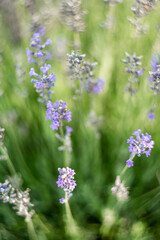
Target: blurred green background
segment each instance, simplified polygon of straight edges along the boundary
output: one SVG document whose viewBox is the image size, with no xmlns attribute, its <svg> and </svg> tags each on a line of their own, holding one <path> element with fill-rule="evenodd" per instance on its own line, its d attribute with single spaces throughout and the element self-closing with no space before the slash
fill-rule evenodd
<svg viewBox="0 0 160 240">
<path fill-rule="evenodd" d="M 159 162 L 160 138 L 159 118 L 160 118 L 159 96 L 154 97 L 148 85 L 148 73 L 151 69 L 150 64 L 152 53 L 157 54 L 160 49 L 160 37 L 158 27 L 160 21 L 158 5 L 149 15 L 143 18 L 143 22 L 149 24 L 149 30 L 147 34 L 135 38 L 135 29 L 126 18 L 133 15 L 131 9 L 132 1 L 125 1 L 115 5 L 112 9 L 101 0 L 82 1 L 82 8 L 89 12 L 84 18 L 86 26 L 86 31 L 80 34 L 81 46 L 80 53 L 86 54 L 86 58 L 93 62 L 98 62 L 95 72 L 96 77 L 102 77 L 105 81 L 105 87 L 101 94 L 94 96 L 94 110 L 98 116 L 103 116 L 102 126 L 98 129 L 101 138 L 97 138 L 94 128 L 85 126 L 90 109 L 90 98 L 89 94 L 84 94 L 81 100 L 76 101 L 72 99 L 73 94 L 69 79 L 66 72 L 67 67 L 66 54 L 71 52 L 73 48 L 74 34 L 69 28 L 60 22 L 59 13 L 59 1 L 42 1 L 36 0 L 34 7 L 37 15 L 46 28 L 46 38 L 51 38 L 53 43 L 50 49 L 54 57 L 48 62 L 52 65 L 57 80 L 55 84 L 53 100 L 62 99 L 66 101 L 72 113 L 72 122 L 68 125 L 73 128 L 72 141 L 73 148 L 71 166 L 75 170 L 77 185 L 69 202 L 73 216 L 84 235 L 84 239 L 114 239 L 122 240 L 131 239 L 143 240 L 160 239 L 160 166 Z M 17 172 L 21 174 L 23 181 L 23 189 L 29 187 L 31 190 L 30 195 L 37 215 L 32 216 L 38 239 L 71 239 L 67 235 L 65 229 L 65 207 L 59 203 L 59 198 L 63 197 L 63 191 L 57 187 L 58 167 L 64 167 L 64 154 L 58 150 L 59 143 L 45 116 L 46 109 L 41 103 L 37 102 L 38 95 L 30 82 L 29 71 L 34 65 L 28 65 L 25 49 L 29 46 L 32 35 L 29 8 L 25 7 L 24 1 L 11 1 L 15 9 L 11 18 L 11 13 L 1 6 L 0 19 L 0 89 L 3 93 L 0 99 L 0 125 L 6 129 L 4 143 L 8 150 L 8 153 Z M 129 201 L 119 203 L 111 193 L 110 189 L 114 184 L 117 175 L 119 175 L 129 157 L 127 140 L 133 131 L 139 129 L 150 134 L 155 142 L 155 146 L 149 158 L 143 156 L 135 159 L 135 166 L 129 169 L 123 177 L 130 192 Z M 23 218 L 17 215 L 10 205 L 0 202 L 0 239 L 29 239 L 26 224 Z M 125 58 L 125 51 L 132 55 L 135 51 L 138 56 L 143 55 L 142 62 L 145 72 L 139 83 L 139 88 L 135 97 L 124 91 L 129 76 L 124 72 L 125 66 L 120 60 Z M 115 18 L 115 26 L 111 29 L 100 28 L 100 24 L 105 21 L 105 15 L 112 11 Z M 4 181 L 10 173 L 5 161 L 0 161 L 0 182 Z M 157 105 L 155 121 L 149 121 L 147 117 L 148 111 L 152 105 L 153 99 Z M 20 64 L 26 73 L 21 77 L 16 75 L 16 64 Z M 57 43 L 63 51 L 59 55 Z M 19 82 L 24 78 L 24 83 Z"/>
</svg>

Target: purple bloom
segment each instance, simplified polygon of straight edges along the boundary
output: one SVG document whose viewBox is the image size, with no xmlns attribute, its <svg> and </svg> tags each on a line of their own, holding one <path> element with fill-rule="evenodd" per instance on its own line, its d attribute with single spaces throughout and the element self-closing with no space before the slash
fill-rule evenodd
<svg viewBox="0 0 160 240">
<path fill-rule="evenodd" d="M 128 160 L 127 159 L 126 164 L 129 168 L 133 166 L 134 166 L 134 165 L 132 160 Z"/>
<path fill-rule="evenodd" d="M 52 54 L 49 52 L 46 54 L 45 61 L 52 58 Z"/>
<path fill-rule="evenodd" d="M 89 77 L 86 83 L 83 83 L 86 85 L 84 86 L 87 92 L 92 93 L 98 94 L 103 88 L 104 86 L 104 80 L 100 78 L 96 79 L 97 80 L 93 80 L 90 78 Z"/>
<path fill-rule="evenodd" d="M 150 86 L 151 88 L 154 92 L 156 95 L 159 91 L 160 93 L 160 55 L 157 56 L 157 58 L 154 54 L 152 57 L 151 64 L 152 71 L 148 73 L 150 74 L 150 75 L 149 79 L 149 83 L 152 85 Z"/>
<path fill-rule="evenodd" d="M 48 70 L 51 69 L 51 65 L 50 64 L 46 64 L 46 62 L 43 67 L 40 68 L 40 70 L 44 73 L 42 74 L 47 74 Z"/>
<path fill-rule="evenodd" d="M 103 91 L 104 84 L 104 80 L 100 78 L 97 80 L 97 82 L 93 88 L 93 92 L 96 94 L 98 94 L 102 89 Z"/>
<path fill-rule="evenodd" d="M 57 183 L 58 187 L 62 188 L 67 194 L 67 199 L 69 199 L 72 195 L 72 191 L 75 189 L 76 185 L 77 185 L 75 180 L 74 179 L 75 171 L 68 167 L 65 168 L 58 168 L 59 173 L 58 180 L 56 183 Z M 60 198 L 60 203 L 65 203 L 64 198 L 62 198 L 61 200 Z"/>
<path fill-rule="evenodd" d="M 29 74 L 31 76 L 35 76 L 36 75 L 35 70 L 34 68 L 31 68 Z"/>
<path fill-rule="evenodd" d="M 53 42 L 49 39 L 48 38 L 45 44 L 46 45 L 51 45 L 52 43 Z"/>
<path fill-rule="evenodd" d="M 148 116 L 149 121 L 150 120 L 154 120 L 155 116 L 155 113 L 149 113 Z"/>
<path fill-rule="evenodd" d="M 63 120 L 67 120 L 68 122 L 71 121 L 71 112 L 69 109 L 67 112 L 67 107 L 66 103 L 61 100 L 58 100 L 60 101 L 56 101 L 53 105 L 50 100 L 49 102 L 48 100 L 47 107 L 46 115 L 46 120 L 51 120 L 51 128 L 54 130 L 58 130 L 59 127 L 63 126 Z"/>
<path fill-rule="evenodd" d="M 145 70 L 141 69 L 137 72 L 138 76 L 142 76 L 144 72 L 144 71 Z"/>
<path fill-rule="evenodd" d="M 26 52 L 26 56 L 29 57 L 30 57 L 32 53 L 27 47 Z"/>
<path fill-rule="evenodd" d="M 133 155 L 137 155 L 139 158 L 141 155 L 142 154 L 146 154 L 147 158 L 150 155 L 151 151 L 152 147 L 153 149 L 154 141 L 150 139 L 152 139 L 151 134 L 150 136 L 147 132 L 145 135 L 141 133 L 141 131 L 140 129 L 136 131 L 132 134 L 136 136 L 136 138 L 132 138 L 134 137 L 132 135 L 128 140 L 127 138 L 127 143 L 129 143 L 129 152 L 131 152 L 131 156 L 129 160 L 131 160 L 131 158 Z"/>
<path fill-rule="evenodd" d="M 40 51 L 39 50 L 36 54 L 37 57 L 39 58 L 43 58 L 43 53 Z"/>
<path fill-rule="evenodd" d="M 38 75 L 40 74 L 35 73 L 35 69 L 33 68 L 31 68 L 29 74 L 30 76 L 34 76 L 40 80 L 34 79 L 32 79 L 31 82 L 34 83 L 34 87 L 36 88 L 38 93 L 39 93 L 42 98 L 43 99 L 41 99 L 43 103 L 47 103 L 49 99 L 50 101 L 51 99 L 52 93 L 53 93 L 51 89 L 54 85 L 54 83 L 56 79 L 56 77 L 54 73 L 50 73 L 52 74 L 48 75 L 48 70 L 51 69 L 51 65 L 45 63 L 44 66 L 43 66 L 40 68 L 43 73 L 43 76 Z"/>
<path fill-rule="evenodd" d="M 33 34 L 33 38 L 30 41 L 30 45 L 32 48 L 32 52 L 31 50 L 27 48 L 26 51 L 26 56 L 27 54 L 29 64 L 34 63 L 38 64 L 38 60 L 40 58 L 42 58 L 44 62 L 52 57 L 50 53 L 45 51 L 46 50 L 44 50 L 46 46 L 51 44 L 53 42 L 49 39 L 47 39 L 47 41 L 43 44 L 41 44 L 42 40 L 41 38 L 43 34 L 39 30 L 39 32 Z M 31 57 L 33 56 L 34 58 Z M 39 58 L 37 59 L 35 58 Z"/>
<path fill-rule="evenodd" d="M 66 133 L 69 134 L 74 130 L 70 127 L 68 126 L 67 126 L 66 127 Z"/>
<path fill-rule="evenodd" d="M 59 201 L 62 205 L 63 204 L 66 202 L 64 198 L 60 198 L 62 199 L 59 199 Z"/>
<path fill-rule="evenodd" d="M 40 89 L 44 87 L 44 83 L 40 81 L 36 83 L 36 86 L 39 90 Z"/>
</svg>

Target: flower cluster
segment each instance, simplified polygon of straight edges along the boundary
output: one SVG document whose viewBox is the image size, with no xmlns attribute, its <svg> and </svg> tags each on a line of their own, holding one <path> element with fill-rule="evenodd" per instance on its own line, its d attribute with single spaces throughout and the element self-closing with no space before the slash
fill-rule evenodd
<svg viewBox="0 0 160 240">
<path fill-rule="evenodd" d="M 134 13 L 136 18 L 140 18 L 149 14 L 152 9 L 153 9 L 155 5 L 158 1 L 156 0 L 145 0 L 147 1 L 141 0 L 136 0 L 131 9 L 133 13 Z"/>
<path fill-rule="evenodd" d="M 82 94 L 82 89 L 90 93 L 94 93 L 96 94 L 100 92 L 103 88 L 104 84 L 104 81 L 100 78 L 96 79 L 95 80 L 93 71 L 97 64 L 98 63 L 92 63 L 84 61 L 85 54 L 81 55 L 80 56 L 79 52 L 75 53 L 76 52 L 72 51 L 71 55 L 67 54 L 68 58 L 68 68 L 70 76 L 71 76 L 72 84 L 73 87 L 76 95 L 81 94 Z"/>
<path fill-rule="evenodd" d="M 0 199 L 2 199 L 4 204 L 8 202 L 13 205 L 13 209 L 16 209 L 17 211 L 17 215 L 23 216 L 25 217 L 25 221 L 28 222 L 30 221 L 30 219 L 34 213 L 34 210 L 29 211 L 29 208 L 33 206 L 34 205 L 30 202 L 30 198 L 29 193 L 30 189 L 27 188 L 25 191 L 23 191 L 13 188 L 13 187 L 7 179 L 3 184 L 1 182 L 0 185 Z"/>
<path fill-rule="evenodd" d="M 51 89 L 54 85 L 54 83 L 56 79 L 56 77 L 54 73 L 48 74 L 48 70 L 51 69 L 51 65 L 46 63 L 39 69 L 41 70 L 43 74 L 42 76 L 36 73 L 34 68 L 31 68 L 29 73 L 30 77 L 33 76 L 38 79 L 32 79 L 31 82 L 35 84 L 34 85 L 36 89 L 36 91 L 40 94 L 41 98 L 40 102 L 46 103 L 50 100 L 53 92 Z"/>
<path fill-rule="evenodd" d="M 133 94 L 137 91 L 136 90 L 133 86 L 133 84 L 137 83 L 138 81 L 138 77 L 143 75 L 144 70 L 141 68 L 138 67 L 141 66 L 141 62 L 140 61 L 142 58 L 142 56 L 137 57 L 135 52 L 133 55 L 131 55 L 126 52 L 125 54 L 126 54 L 127 59 L 123 59 L 121 60 L 126 66 L 125 72 L 129 74 L 130 74 L 130 76 L 128 80 L 128 84 L 127 89 L 131 94 Z"/>
<path fill-rule="evenodd" d="M 98 94 L 99 92 L 103 90 L 104 84 L 104 80 L 100 78 L 97 79 L 93 81 L 93 80 L 89 78 L 86 83 L 85 88 L 86 88 L 86 92 Z"/>
<path fill-rule="evenodd" d="M 131 155 L 129 160 L 127 160 L 126 164 L 129 167 L 133 166 L 133 160 L 132 160 L 136 154 L 139 158 L 142 154 L 146 154 L 146 157 L 150 156 L 151 152 L 152 147 L 153 149 L 154 141 L 150 139 L 152 139 L 151 134 L 150 136 L 147 132 L 145 135 L 141 133 L 141 130 L 139 129 L 132 134 L 137 137 L 135 138 L 134 139 L 132 135 L 128 140 L 127 138 L 127 143 L 129 143 L 129 152 L 131 152 Z"/>
<path fill-rule="evenodd" d="M 38 64 L 38 60 L 37 62 L 36 58 L 41 59 L 43 59 L 44 62 L 49 59 L 51 58 L 51 53 L 49 52 L 44 51 L 45 47 L 51 44 L 53 42 L 49 39 L 47 39 L 45 43 L 42 44 L 41 34 L 38 32 L 33 34 L 33 37 L 30 41 L 30 46 L 34 49 L 30 50 L 28 47 L 26 50 L 26 56 L 27 54 L 29 64 L 34 63 Z"/>
<path fill-rule="evenodd" d="M 128 187 L 126 187 L 124 186 L 125 182 L 126 181 L 123 181 L 121 182 L 120 176 L 117 176 L 115 183 L 115 184 L 111 189 L 112 194 L 116 196 L 116 198 L 120 201 L 124 201 L 128 199 Z"/>
<path fill-rule="evenodd" d="M 58 130 L 58 128 L 63 126 L 63 120 L 67 120 L 69 123 L 71 120 L 71 112 L 69 109 L 67 112 L 67 106 L 66 102 L 61 101 L 63 100 L 57 100 L 53 105 L 51 101 L 48 101 L 47 106 L 47 110 L 46 115 L 47 113 L 46 120 L 51 120 L 51 125 L 50 127 L 54 130 Z"/>
<path fill-rule="evenodd" d="M 152 71 L 149 72 L 150 76 L 149 79 L 150 84 L 151 82 L 151 88 L 154 92 L 154 94 L 158 94 L 160 91 L 160 54 L 156 57 L 154 54 L 152 57 L 151 65 Z"/>
<path fill-rule="evenodd" d="M 117 3 L 119 3 L 123 1 L 124 0 L 105 0 L 103 1 L 109 5 L 109 6 L 113 6 Z"/>
<path fill-rule="evenodd" d="M 62 198 L 60 199 L 60 203 L 62 203 L 62 204 L 66 202 L 66 200 L 69 199 L 72 195 L 72 192 L 76 186 L 76 181 L 74 179 L 75 171 L 68 167 L 64 168 L 58 168 L 59 174 L 58 181 L 56 182 L 58 186 L 58 187 L 62 188 L 65 192 L 66 193 L 66 197 L 67 199 L 64 198 Z"/>
<path fill-rule="evenodd" d="M 87 13 L 86 11 L 80 12 L 81 2 L 81 0 L 62 0 L 60 8 L 60 14 L 62 23 L 63 23 L 69 26 L 71 30 L 71 31 L 76 32 L 83 32 L 85 29 L 85 25 L 83 21 L 83 16 Z"/>
<path fill-rule="evenodd" d="M 131 24 L 135 26 L 136 32 L 138 34 L 146 34 L 148 30 L 148 25 L 144 25 L 144 24 L 141 19 L 143 17 L 147 15 L 151 12 L 155 5 L 158 1 L 159 0 L 135 0 L 135 1 L 132 6 L 131 9 L 134 15 L 134 18 L 129 18 L 129 20 L 131 23 Z"/>
</svg>

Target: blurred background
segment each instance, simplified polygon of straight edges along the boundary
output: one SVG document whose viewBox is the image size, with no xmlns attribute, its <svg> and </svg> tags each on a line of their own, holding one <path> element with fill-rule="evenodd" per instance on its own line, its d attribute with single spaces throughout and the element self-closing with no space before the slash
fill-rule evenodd
<svg viewBox="0 0 160 240">
<path fill-rule="evenodd" d="M 134 18 L 132 7 L 133 1 L 126 1 L 109 5 L 102 0 L 81 1 L 81 11 L 85 11 L 83 19 L 85 26 L 84 31 L 78 33 L 80 45 L 76 47 L 76 33 L 61 20 L 60 12 L 62 1 L 50 0 L 0 0 L 0 126 L 5 128 L 4 144 L 17 173 L 22 177 L 22 189 L 31 188 L 30 194 L 36 213 L 33 217 L 33 222 L 38 239 L 42 240 L 49 239 L 73 239 L 66 234 L 65 217 L 65 206 L 59 203 L 59 198 L 63 197 L 63 191 L 57 187 L 58 168 L 64 166 L 64 153 L 58 150 L 60 144 L 55 136 L 55 132 L 51 129 L 49 121 L 45 121 L 46 107 L 37 101 L 38 95 L 30 81 L 29 72 L 34 63 L 29 65 L 25 51 L 30 45 L 30 39 L 39 26 L 43 26 L 45 30 L 44 38 L 52 39 L 52 44 L 49 48 L 53 57 L 47 62 L 51 64 L 56 77 L 53 100 L 64 99 L 72 112 L 72 122 L 68 125 L 73 128 L 72 141 L 71 166 L 76 172 L 75 178 L 77 185 L 69 202 L 74 219 L 84 235 L 84 239 L 90 240 L 99 239 L 124 240 L 128 239 L 141 240 L 160 239 L 160 166 L 159 162 L 160 146 L 160 134 L 159 121 L 160 115 L 159 96 L 155 96 L 148 83 L 148 78 L 152 54 L 158 54 L 160 50 L 160 27 L 159 4 L 155 5 L 151 12 L 142 18 L 142 23 L 147 29 L 146 34 L 140 34 L 127 18 Z M 97 62 L 98 64 L 94 71 L 95 75 L 104 79 L 105 86 L 102 92 L 93 96 L 93 102 L 92 109 L 90 109 L 90 94 L 84 93 L 80 100 L 73 100 L 73 92 L 67 72 L 67 53 L 77 49 L 92 62 Z M 125 184 L 129 189 L 129 200 L 122 202 L 118 202 L 116 197 L 112 195 L 111 190 L 117 176 L 122 171 L 129 156 L 127 140 L 136 129 L 141 129 L 143 133 L 148 132 L 156 143 L 149 159 L 144 156 L 135 158 L 135 166 L 127 170 L 123 177 Z M 26 224 L 23 218 L 17 215 L 9 204 L 4 204 L 1 200 L 0 207 L 0 239 L 14 240 L 19 239 L 29 239 Z M 128 75 L 125 71 L 125 65 L 120 60 L 126 58 L 125 51 L 132 55 L 135 51 L 138 56 L 144 56 L 141 60 L 144 73 L 137 85 L 138 89 L 133 97 L 125 90 L 128 80 Z M 10 174 L 5 161 L 0 161 L 0 182 L 4 182 Z M 157 106 L 155 111 L 157 115 L 153 121 L 148 120 L 148 112 L 154 102 Z M 91 110 L 99 117 L 96 124 L 86 124 Z"/>
</svg>

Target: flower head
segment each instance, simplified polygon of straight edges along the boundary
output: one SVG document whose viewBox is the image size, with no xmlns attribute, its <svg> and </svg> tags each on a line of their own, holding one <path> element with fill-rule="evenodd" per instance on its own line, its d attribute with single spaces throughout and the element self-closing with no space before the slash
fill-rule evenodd
<svg viewBox="0 0 160 240">
<path fill-rule="evenodd" d="M 152 147 L 153 149 L 154 141 L 150 139 L 152 139 L 151 134 L 150 136 L 147 132 L 145 135 L 141 133 L 141 131 L 139 128 L 138 130 L 133 133 L 133 134 L 135 137 L 135 139 L 132 135 L 128 140 L 127 138 L 127 143 L 129 143 L 129 152 L 131 152 L 131 156 L 136 155 L 139 157 L 142 155 L 140 154 L 146 154 L 147 157 L 150 156 L 151 151 Z M 127 162 L 127 164 L 130 168 L 131 167 L 132 163 L 130 158 Z"/>
<path fill-rule="evenodd" d="M 67 199 L 69 199 L 72 195 L 72 191 L 75 189 L 76 185 L 77 185 L 75 180 L 74 179 L 75 171 L 68 167 L 64 168 L 58 168 L 59 173 L 58 180 L 56 183 L 57 183 L 58 187 L 62 188 L 67 194 Z M 65 201 L 65 200 L 63 197 L 61 200 L 60 198 L 60 203 L 64 203 Z"/>
<path fill-rule="evenodd" d="M 45 43 L 42 44 L 42 40 L 41 38 L 43 34 L 43 33 L 39 32 L 41 31 L 34 33 L 33 36 L 30 41 L 30 46 L 32 49 L 31 51 L 28 47 L 26 50 L 26 56 L 27 54 L 29 64 L 33 63 L 38 64 L 39 60 L 37 59 L 43 59 L 44 62 L 50 58 L 51 58 L 51 56 L 50 52 L 45 51 L 46 46 L 50 45 L 53 42 L 49 39 L 47 39 Z"/>
<path fill-rule="evenodd" d="M 51 65 L 46 63 L 39 69 L 41 70 L 43 74 L 42 76 L 36 73 L 34 68 L 31 68 L 29 74 L 31 76 L 33 76 L 39 79 L 32 79 L 31 82 L 34 83 L 34 87 L 35 87 L 37 92 L 39 93 L 41 97 L 40 101 L 44 103 L 49 102 L 47 101 L 52 99 L 51 98 L 53 91 L 51 89 L 54 85 L 54 83 L 56 79 L 56 75 L 53 73 L 49 74 L 48 71 L 50 68 L 51 70 Z"/>
<path fill-rule="evenodd" d="M 2 199 L 4 204 L 8 202 L 13 205 L 13 209 L 17 210 L 17 215 L 23 216 L 25 217 L 25 221 L 28 222 L 30 221 L 30 219 L 34 213 L 34 210 L 29 211 L 29 208 L 33 206 L 34 205 L 30 202 L 30 198 L 29 193 L 30 189 L 27 188 L 25 191 L 22 191 L 18 189 L 15 189 L 12 185 L 7 179 L 3 184 L 1 182 L 0 185 L 0 199 Z"/>
<path fill-rule="evenodd" d="M 122 201 L 124 201 L 128 199 L 128 187 L 125 187 L 124 183 L 125 185 L 125 182 L 123 181 L 121 182 L 120 176 L 117 176 L 115 183 L 115 185 L 111 188 L 112 194 L 116 196 L 117 200 Z"/>
<path fill-rule="evenodd" d="M 56 101 L 53 105 L 51 101 L 48 101 L 47 108 L 47 113 L 46 111 L 47 117 L 46 115 L 46 120 L 51 120 L 51 128 L 54 130 L 58 130 L 59 127 L 63 126 L 63 120 L 67 120 L 69 123 L 71 120 L 71 112 L 69 109 L 67 112 L 67 104 L 61 100 L 58 101 Z"/>
<path fill-rule="evenodd" d="M 160 91 L 160 53 L 157 57 L 154 55 L 152 56 L 151 65 L 152 71 L 149 72 L 150 75 L 149 79 L 148 79 L 151 86 L 150 86 L 151 88 L 154 92 L 154 94 L 158 94 Z"/>
</svg>

